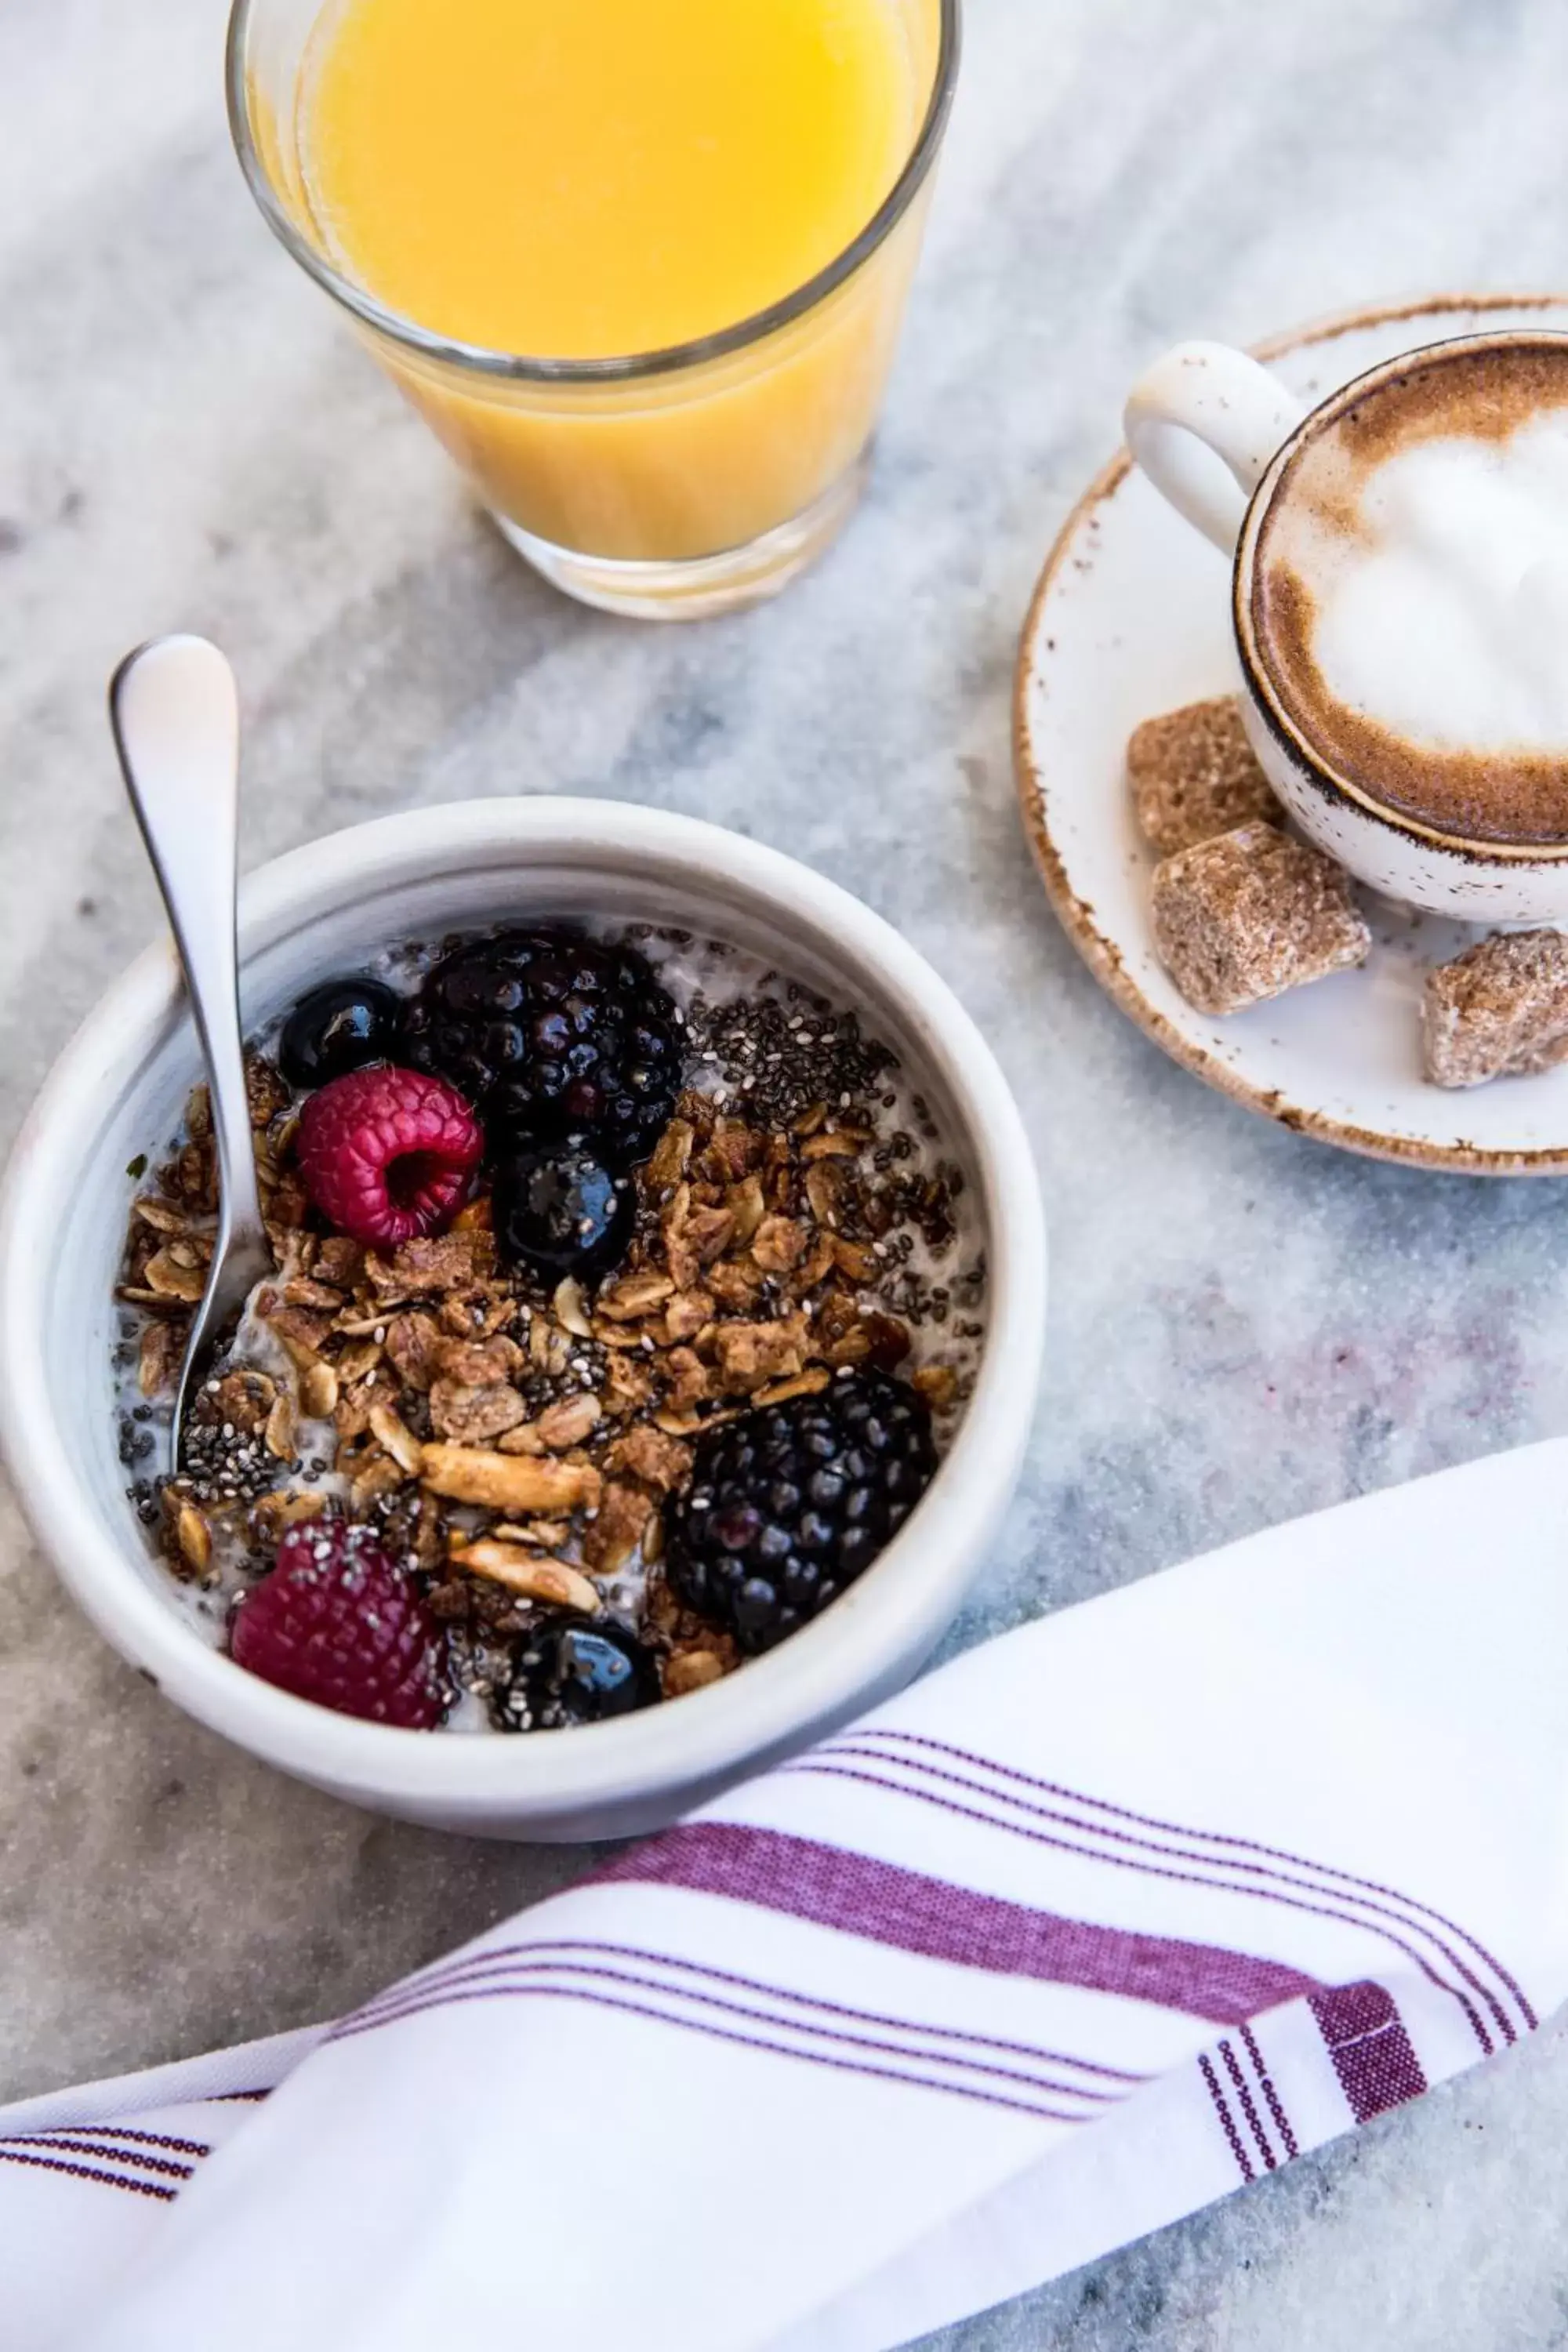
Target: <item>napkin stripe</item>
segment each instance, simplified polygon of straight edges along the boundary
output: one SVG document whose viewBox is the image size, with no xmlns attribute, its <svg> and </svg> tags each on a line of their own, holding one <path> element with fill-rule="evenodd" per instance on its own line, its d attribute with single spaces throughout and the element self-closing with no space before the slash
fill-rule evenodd
<svg viewBox="0 0 1568 2352">
<path fill-rule="evenodd" d="M 151 2156 L 140 2150 L 118 2147 L 100 2140 L 58 2134 L 26 2134 L 0 2145 L 9 2148 L 37 2149 L 52 2153 L 78 2155 L 170 2179 L 187 2180 L 194 2176 L 194 2165 Z"/>
<path fill-rule="evenodd" d="M 1496 2045 L 1482 2018 L 1464 1990 L 1441 1974 L 1422 1951 L 1386 1927 L 1379 1927 L 1331 1901 L 1311 1902 L 1276 1887 L 1241 1885 L 1202 1871 L 1163 1866 L 1132 1854 L 1108 1853 L 1064 1835 L 1027 1826 L 991 1808 L 966 1803 L 854 1765 L 801 1759 L 779 1768 L 776 1777 L 796 1775 L 853 1780 L 1058 1850 L 1149 1876 L 1204 1886 L 1341 1922 L 1377 1935 L 1401 1951 L 1434 1985 L 1458 2003 L 1484 2053 L 1490 2054 Z M 1243 2015 L 1257 2014 L 1271 2004 L 1260 2001 L 1241 2011 L 1224 2015 L 1213 2011 L 1217 2022 L 1239 2023 Z M 984 1799 L 988 1792 L 967 1781 L 962 1784 Z M 1505 2027 L 1509 2041 L 1518 2038 Z M 1213 1862 L 1213 1856 L 1189 1858 Z M 1313 1889 L 1326 1897 L 1329 1889 Z"/>
<path fill-rule="evenodd" d="M 72 2123 L 68 2128 L 77 2137 L 128 2142 L 173 2153 L 205 2158 L 213 2152 L 211 2145 L 180 2137 L 106 2125 L 86 2125 Z M 28 2133 L 18 2136 L 30 2142 L 46 2135 Z"/>
<path fill-rule="evenodd" d="M 1244 2181 L 1251 2182 L 1256 2177 L 1256 2172 L 1229 2107 L 1216 2073 L 1207 2053 L 1199 2054 L 1198 2064 L 1221 2125 Z"/>
<path fill-rule="evenodd" d="M 0 2162 L 39 2169 L 117 2189 L 162 2201 L 174 2202 L 179 2191 L 156 2182 L 97 2169 L 81 2164 L 0 2145 Z"/>
<path fill-rule="evenodd" d="M 1293 2158 L 1300 2153 L 1298 2143 L 1265 2062 L 1251 2024 L 1245 2021 L 1240 2029 L 1242 2040 L 1289 2158 Z"/>
<path fill-rule="evenodd" d="M 1246 2078 L 1228 2039 L 1222 2038 L 1218 2044 L 1219 2053 L 1230 2076 L 1246 2120 L 1268 2169 L 1275 2169 L 1277 2161 L 1270 2144 L 1263 2128 Z"/>
<path fill-rule="evenodd" d="M 659 1884 L 738 1900 L 958 1966 L 1121 1995 L 1231 2025 L 1317 1988 L 1317 1979 L 1286 1964 L 1217 1946 L 1091 1923 L 975 1891 L 864 1854 L 802 1837 L 734 1822 L 700 1822 L 677 1828 L 607 1863 L 589 1884 Z"/>
<path fill-rule="evenodd" d="M 1382 1984 L 1365 1981 L 1339 1988 L 1325 1988 L 1309 1997 L 1309 2006 L 1318 2024 L 1339 2081 L 1358 2125 L 1422 2094 L 1429 2084 L 1393 1997 Z"/>
<path fill-rule="evenodd" d="M 1530 2000 L 1509 1969 L 1467 1928 L 1429 1906 L 1393 1886 L 1257 1841 L 1170 1822 L 1026 1773 L 948 1742 L 892 1728 L 871 1728 L 830 1744 L 823 1752 L 854 1752 L 861 1742 L 886 1742 L 942 1755 L 1036 1791 L 1186 1843 L 1187 1858 L 1221 1863 L 1225 1857 L 1204 1853 L 1202 1847 L 1219 1846 L 1234 1853 L 1260 1857 L 1257 1864 L 1238 1861 L 1225 1865 L 1240 1870 L 1258 1869 L 1273 1875 L 1300 1870 L 1334 1883 L 1355 1898 L 1379 1896 L 1397 1906 L 1413 1930 L 1434 1926 L 1467 1948 L 1513 1999 L 1528 2030 L 1534 2031 L 1540 2021 Z M 1510 2041 L 1517 2038 L 1486 1987 L 1466 1975 L 1493 2008 L 1500 2027 Z M 1440 1944 L 1450 1962 L 1463 1972 L 1464 1963 Z"/>
<path fill-rule="evenodd" d="M 347 2021 L 331 2039 L 351 2039 L 426 2011 L 497 1999 L 537 1999 L 574 2000 L 647 2018 L 774 2055 L 854 2074 L 893 2082 L 907 2087 L 941 2093 L 1028 2115 L 1037 2120 L 1076 2124 L 1085 2119 L 1081 2114 L 1058 2109 L 1043 2103 L 906 2070 L 773 2041 L 769 2037 L 666 2010 L 648 2002 L 576 1986 L 512 1984 L 487 1990 L 459 1991 L 413 2005 L 395 2017 L 372 2019 L 361 2025 Z"/>
<path fill-rule="evenodd" d="M 1108 2100 L 1151 2079 L 1149 2075 L 1103 2064 L 1040 2045 L 971 2032 L 965 2029 L 901 2018 L 810 1994 L 672 1955 L 618 1942 L 575 1939 L 569 1941 L 536 1940 L 507 1946 L 492 1946 L 405 1981 L 355 2011 L 343 2025 L 380 2021 L 393 2010 L 404 2010 L 411 2001 L 502 1975 L 515 1966 L 554 1956 L 558 1965 L 574 1966 L 576 1956 L 641 1962 L 861 2025 L 868 2025 L 1089 2074 L 1116 2086 L 1112 2089 L 1049 2080 L 1045 2086 L 1074 2095 Z M 660 1990 L 689 1994 L 689 1986 L 660 1986 Z"/>
<path fill-rule="evenodd" d="M 826 2027 L 762 2007 L 668 1983 L 638 1972 L 585 1961 L 530 1958 L 508 1963 L 491 1978 L 468 1977 L 429 1992 L 416 1987 L 400 2006 L 380 2005 L 373 2015 L 347 2019 L 331 2038 L 346 2038 L 435 2010 L 475 2000 L 509 1998 L 517 1993 L 592 1998 L 574 1979 L 588 1978 L 653 1997 L 665 2006 L 646 2012 L 706 2031 L 709 2013 L 740 2017 L 812 2042 L 829 2043 L 926 2067 L 943 2066 L 963 2074 L 1003 2081 L 1016 2089 L 1079 2101 L 1081 2107 L 1101 2105 L 1121 2096 L 1145 2077 L 1129 2077 L 1114 2090 L 1085 2086 L 980 2060 Z M 930 2074 L 902 2076 L 927 2088 L 973 2091 L 974 2085 Z M 931 2029 L 891 2019 L 885 2022 L 910 2036 L 930 2036 Z M 1030 2106 L 1061 2122 L 1084 2120 L 1083 2113 Z M 791 2044 L 780 2046 L 785 2054 L 810 2057 L 820 2053 Z M 833 2007 L 838 2015 L 875 2022 L 870 2014 Z M 565 1978 L 571 1981 L 550 1983 L 518 1982 L 538 1977 Z M 588 1946 L 586 1949 L 618 1958 L 616 1948 Z"/>
</svg>

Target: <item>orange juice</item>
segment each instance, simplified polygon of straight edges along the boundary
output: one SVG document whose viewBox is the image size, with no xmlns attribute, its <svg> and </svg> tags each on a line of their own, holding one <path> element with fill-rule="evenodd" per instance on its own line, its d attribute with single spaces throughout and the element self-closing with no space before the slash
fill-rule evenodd
<svg viewBox="0 0 1568 2352">
<path fill-rule="evenodd" d="M 445 337 L 504 352 L 577 360 L 649 352 L 731 328 L 803 286 L 854 240 L 890 190 L 913 140 L 917 107 L 913 61 L 890 0 L 348 0 L 322 25 L 306 91 L 305 158 L 321 227 L 353 275 L 395 311 Z"/>
<path fill-rule="evenodd" d="M 932 103 L 943 0 L 337 0 L 314 27 L 287 112 L 251 87 L 248 111 L 262 168 L 335 277 L 369 298 L 360 313 L 381 357 L 527 553 L 564 550 L 613 564 L 678 566 L 742 550 L 819 509 L 853 476 L 875 422 L 918 244 L 924 190 L 816 300 L 790 303 L 868 230 L 905 173 Z M 777 305 L 786 313 L 743 336 L 731 332 Z M 668 352 L 717 335 L 717 352 Z"/>
</svg>

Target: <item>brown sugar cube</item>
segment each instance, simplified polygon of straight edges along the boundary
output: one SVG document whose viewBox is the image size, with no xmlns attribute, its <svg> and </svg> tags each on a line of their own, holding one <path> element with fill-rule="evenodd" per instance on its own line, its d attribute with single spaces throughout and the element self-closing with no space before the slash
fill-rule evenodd
<svg viewBox="0 0 1568 2352">
<path fill-rule="evenodd" d="M 1128 746 L 1127 763 L 1139 826 L 1159 856 L 1165 858 L 1253 820 L 1279 821 L 1280 808 L 1246 738 L 1237 701 L 1230 696 L 1196 702 L 1145 722 L 1134 730 Z"/>
<path fill-rule="evenodd" d="M 1552 929 L 1492 936 L 1427 974 L 1423 999 L 1424 1051 L 1427 1077 L 1439 1086 L 1457 1088 L 1482 1084 L 1499 1076 L 1537 1073 L 1568 1059 L 1568 940 Z"/>
<path fill-rule="evenodd" d="M 1181 992 L 1198 1011 L 1215 1014 L 1230 1013 L 1363 961 L 1371 949 L 1370 932 L 1351 898 L 1348 877 L 1333 861 L 1267 822 L 1247 824 L 1163 861 L 1153 877 L 1152 914 L 1157 951 Z"/>
</svg>

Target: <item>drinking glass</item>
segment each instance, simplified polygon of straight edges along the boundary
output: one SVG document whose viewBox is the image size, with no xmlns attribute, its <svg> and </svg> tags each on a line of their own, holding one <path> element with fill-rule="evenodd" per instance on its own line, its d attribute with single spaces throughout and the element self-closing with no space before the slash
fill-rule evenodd
<svg viewBox="0 0 1568 2352">
<path fill-rule="evenodd" d="M 337 266 L 313 214 L 302 150 L 301 75 L 323 0 L 236 0 L 228 37 L 228 103 L 235 143 L 251 191 L 274 233 L 308 274 L 336 299 L 384 368 L 463 469 L 510 542 L 556 586 L 593 605 L 650 618 L 694 617 L 736 609 L 775 593 L 829 544 L 853 509 L 868 473 L 872 438 L 899 334 L 955 80 L 960 42 L 959 0 L 884 0 L 899 17 L 925 98 L 924 113 L 896 184 L 859 234 L 824 270 L 765 310 L 691 342 L 636 355 L 575 361 L 532 357 L 452 341 L 391 310 Z"/>
</svg>

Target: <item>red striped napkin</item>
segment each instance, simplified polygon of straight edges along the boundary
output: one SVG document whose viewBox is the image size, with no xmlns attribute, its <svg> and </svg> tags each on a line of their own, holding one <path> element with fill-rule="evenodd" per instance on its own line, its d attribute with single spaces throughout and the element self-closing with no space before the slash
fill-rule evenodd
<svg viewBox="0 0 1568 2352">
<path fill-rule="evenodd" d="M 579 2352 L 879 2352 L 1049 2277 L 1261 2176 L 1521 2038 L 1568 1992 L 1565 1444 L 1551 1444 L 1343 1507 L 1019 1631 L 959 1660 L 874 1715 L 326 2028 L 0 2113 L 0 2304 L 16 2352 L 156 2352 L 199 2342 L 250 2352 L 417 2352 L 468 2339 Z"/>
</svg>

